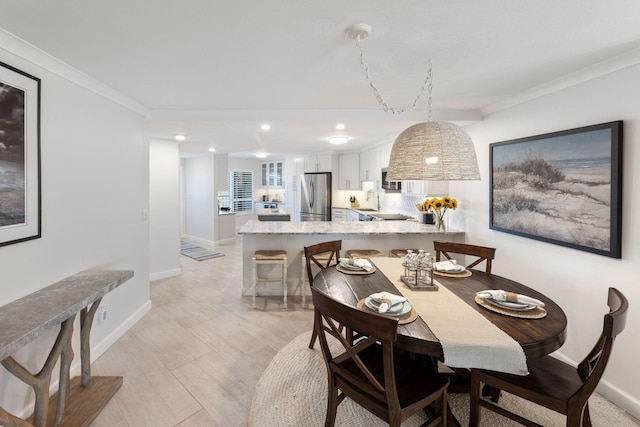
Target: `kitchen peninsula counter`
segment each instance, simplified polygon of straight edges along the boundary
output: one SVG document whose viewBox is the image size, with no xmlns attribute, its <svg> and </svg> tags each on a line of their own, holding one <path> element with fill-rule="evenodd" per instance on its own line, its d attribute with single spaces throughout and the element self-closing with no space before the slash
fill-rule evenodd
<svg viewBox="0 0 640 427">
<path fill-rule="evenodd" d="M 433 240 L 441 240 L 463 243 L 465 236 L 464 231 L 456 230 L 438 231 L 435 226 L 412 221 L 312 222 L 263 222 L 250 220 L 237 232 L 242 240 L 243 262 L 243 280 L 242 295 L 252 294 L 252 258 L 255 250 L 287 250 L 288 294 L 292 296 L 300 295 L 301 288 L 307 295 L 311 292 L 302 285 L 302 261 L 301 252 L 305 246 L 332 240 L 342 240 L 342 252 L 351 249 L 376 249 L 388 256 L 391 249 L 413 248 L 433 252 Z M 259 295 L 282 295 L 281 285 L 275 284 L 272 286 L 263 284 L 259 289 Z M 261 267 L 260 275 L 279 275 L 277 267 L 270 272 L 265 267 Z"/>
<path fill-rule="evenodd" d="M 457 230 L 438 231 L 434 225 L 424 224 L 413 221 L 360 221 L 322 222 L 316 221 L 304 222 L 270 223 L 254 221 L 249 221 L 238 231 L 239 235 L 312 235 L 320 234 L 325 235 L 393 235 L 397 234 L 406 235 L 430 235 L 430 234 L 451 236 L 464 235 L 464 232 Z"/>
</svg>

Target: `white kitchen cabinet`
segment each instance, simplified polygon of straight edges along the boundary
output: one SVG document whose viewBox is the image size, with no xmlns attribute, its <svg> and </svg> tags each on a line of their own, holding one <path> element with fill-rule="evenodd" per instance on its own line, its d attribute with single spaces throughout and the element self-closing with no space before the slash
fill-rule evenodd
<svg viewBox="0 0 640 427">
<path fill-rule="evenodd" d="M 361 153 L 360 170 L 360 176 L 362 181 L 378 181 L 381 179 L 382 159 L 382 152 L 381 147 L 378 147 Z"/>
<path fill-rule="evenodd" d="M 261 165 L 261 186 L 267 188 L 284 188 L 284 179 L 285 175 L 284 166 L 284 161 L 279 161 L 263 162 Z"/>
<path fill-rule="evenodd" d="M 424 181 L 402 181 L 401 192 L 408 195 L 425 195 L 424 190 Z"/>
<path fill-rule="evenodd" d="M 347 221 L 348 217 L 348 212 L 351 210 L 340 208 L 332 208 L 332 221 Z"/>
<path fill-rule="evenodd" d="M 338 188 L 344 190 L 359 190 L 361 189 L 359 173 L 359 164 L 360 160 L 358 154 L 339 155 Z"/>
<path fill-rule="evenodd" d="M 319 155 L 306 157 L 304 160 L 304 172 L 332 172 L 332 159 L 330 154 L 325 155 Z"/>
<path fill-rule="evenodd" d="M 449 181 L 402 181 L 402 193 L 410 195 L 419 195 L 431 197 L 448 195 L 449 189 Z"/>
</svg>

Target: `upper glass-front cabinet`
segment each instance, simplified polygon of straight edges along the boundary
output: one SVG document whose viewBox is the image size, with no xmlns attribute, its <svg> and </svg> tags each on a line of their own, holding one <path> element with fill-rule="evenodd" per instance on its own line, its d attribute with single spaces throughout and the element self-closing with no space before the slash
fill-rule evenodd
<svg viewBox="0 0 640 427">
<path fill-rule="evenodd" d="M 272 162 L 265 162 L 261 164 L 261 187 L 278 188 L 282 188 L 284 185 L 284 161 L 274 161 Z"/>
</svg>

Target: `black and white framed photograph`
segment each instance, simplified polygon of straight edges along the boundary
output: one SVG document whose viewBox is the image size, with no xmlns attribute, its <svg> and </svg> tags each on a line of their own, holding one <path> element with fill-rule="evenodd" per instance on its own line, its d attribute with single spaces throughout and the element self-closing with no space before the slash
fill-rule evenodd
<svg viewBox="0 0 640 427">
<path fill-rule="evenodd" d="M 623 126 L 622 120 L 490 144 L 490 228 L 496 230 L 615 258 L 621 258 L 622 163 Z"/>
<path fill-rule="evenodd" d="M 0 62 L 0 246 L 16 243 L 41 237 L 40 156 L 40 79 L 4 63 Z"/>
</svg>

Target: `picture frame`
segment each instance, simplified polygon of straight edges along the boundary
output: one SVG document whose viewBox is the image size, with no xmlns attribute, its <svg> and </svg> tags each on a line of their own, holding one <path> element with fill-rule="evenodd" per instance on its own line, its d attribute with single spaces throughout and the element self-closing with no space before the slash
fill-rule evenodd
<svg viewBox="0 0 640 427">
<path fill-rule="evenodd" d="M 614 258 L 621 258 L 623 121 L 605 123 L 494 143 L 490 144 L 490 229 Z"/>
<path fill-rule="evenodd" d="M 41 237 L 41 192 L 40 123 L 41 79 L 0 61 L 0 247 Z"/>
</svg>

